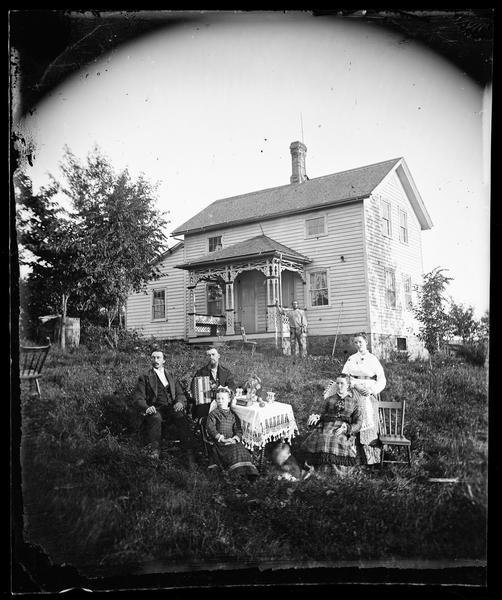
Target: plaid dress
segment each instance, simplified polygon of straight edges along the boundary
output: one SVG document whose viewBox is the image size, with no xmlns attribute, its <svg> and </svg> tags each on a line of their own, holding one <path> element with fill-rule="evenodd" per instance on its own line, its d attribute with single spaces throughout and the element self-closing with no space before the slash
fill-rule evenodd
<svg viewBox="0 0 502 600">
<path fill-rule="evenodd" d="M 226 439 L 235 436 L 242 438 L 242 432 L 239 419 L 230 409 L 225 410 L 217 408 L 209 413 L 206 423 L 206 431 L 208 436 L 212 442 L 209 468 L 214 468 L 220 466 L 224 471 L 245 474 L 258 475 L 258 471 L 252 462 L 252 458 L 250 453 L 241 442 L 227 445 L 217 441 L 218 434 L 222 434 Z"/>
<path fill-rule="evenodd" d="M 306 460 L 315 466 L 326 464 L 353 466 L 359 464 L 355 433 L 360 430 L 362 419 L 358 403 L 350 392 L 343 398 L 336 394 L 326 399 L 324 409 L 320 421 L 312 433 L 304 440 L 302 447 L 307 454 Z M 336 431 L 344 422 L 349 426 L 347 431 L 337 435 Z"/>
</svg>

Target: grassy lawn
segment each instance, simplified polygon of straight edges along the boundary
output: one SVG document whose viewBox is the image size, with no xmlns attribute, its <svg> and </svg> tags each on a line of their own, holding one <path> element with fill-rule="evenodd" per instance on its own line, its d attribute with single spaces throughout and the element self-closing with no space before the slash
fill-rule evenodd
<svg viewBox="0 0 502 600">
<path fill-rule="evenodd" d="M 149 366 L 149 350 L 145 345 L 128 352 L 90 350 L 83 346 L 64 353 L 53 346 L 46 364 L 41 399 L 22 396 L 22 436 L 21 453 L 26 540 L 43 548 L 55 563 L 69 563 L 89 574 L 108 568 L 134 569 L 144 563 L 159 561 L 166 565 L 182 562 L 317 561 L 400 559 L 484 559 L 486 535 L 487 402 L 485 369 L 456 362 L 416 363 L 384 364 L 388 383 L 382 399 L 406 398 L 408 404 L 405 431 L 412 443 L 413 468 L 386 466 L 383 471 L 361 472 L 346 480 L 315 477 L 301 483 L 280 482 L 265 473 L 256 483 L 233 483 L 207 474 L 207 462 L 201 454 L 196 468 L 189 471 L 180 452 L 173 452 L 157 463 L 143 456 L 129 397 L 139 372 Z M 291 358 L 258 353 L 253 357 L 226 348 L 221 362 L 233 371 L 239 383 L 251 370 L 261 375 L 264 387 L 276 391 L 276 400 L 292 404 L 300 431 L 294 449 L 305 434 L 308 414 L 321 407 L 324 382 L 339 370 L 339 364 L 330 357 L 311 357 L 294 365 Z M 204 352 L 176 343 L 166 345 L 166 366 L 185 379 L 204 361 Z M 458 484 L 430 483 L 428 477 L 459 477 Z"/>
</svg>

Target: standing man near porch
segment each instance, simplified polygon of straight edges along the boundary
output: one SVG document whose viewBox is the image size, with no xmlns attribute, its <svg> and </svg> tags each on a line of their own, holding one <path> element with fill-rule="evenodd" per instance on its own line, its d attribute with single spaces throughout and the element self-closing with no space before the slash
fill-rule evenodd
<svg viewBox="0 0 502 600">
<path fill-rule="evenodd" d="M 192 397 L 195 397 L 195 378 L 199 376 L 208 376 L 210 382 L 213 399 L 216 397 L 216 391 L 219 386 L 227 387 L 234 391 L 235 387 L 234 378 L 231 372 L 220 364 L 220 355 L 217 349 L 213 347 L 207 350 L 208 363 L 196 371 L 191 383 L 191 387 Z M 193 405 L 192 410 L 192 415 L 194 419 L 206 416 L 208 415 L 210 404 Z"/>
<path fill-rule="evenodd" d="M 297 300 L 293 300 L 291 309 L 286 309 L 280 306 L 278 300 L 276 300 L 276 306 L 281 314 L 287 314 L 289 320 L 290 332 L 291 354 L 296 355 L 300 354 L 301 358 L 307 356 L 307 320 L 305 310 L 299 308 Z"/>
</svg>

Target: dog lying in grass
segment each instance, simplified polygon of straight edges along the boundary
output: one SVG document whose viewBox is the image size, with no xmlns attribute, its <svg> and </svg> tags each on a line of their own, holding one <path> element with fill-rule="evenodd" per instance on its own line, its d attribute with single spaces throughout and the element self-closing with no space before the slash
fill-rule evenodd
<svg viewBox="0 0 502 600">
<path fill-rule="evenodd" d="M 301 481 L 307 479 L 311 474 L 311 470 L 306 470 L 301 468 L 296 459 L 291 453 L 291 446 L 286 442 L 278 442 L 273 449 L 271 453 L 271 459 L 273 464 L 272 471 L 278 478 L 290 481 Z"/>
</svg>

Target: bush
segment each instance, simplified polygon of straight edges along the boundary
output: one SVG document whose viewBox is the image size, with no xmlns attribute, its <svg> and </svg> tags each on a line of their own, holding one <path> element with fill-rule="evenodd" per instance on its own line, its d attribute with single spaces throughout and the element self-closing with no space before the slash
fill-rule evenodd
<svg viewBox="0 0 502 600">
<path fill-rule="evenodd" d="M 467 343 L 459 347 L 457 353 L 458 357 L 463 359 L 470 364 L 478 366 L 483 366 L 485 362 L 487 355 L 487 343 L 483 341 Z"/>
<path fill-rule="evenodd" d="M 81 324 L 81 341 L 88 349 L 92 351 L 108 349 L 114 349 L 126 352 L 141 348 L 145 345 L 145 340 L 140 336 L 138 332 L 124 329 L 113 328 L 110 330 L 106 327 L 92 323 L 84 320 Z"/>
</svg>

